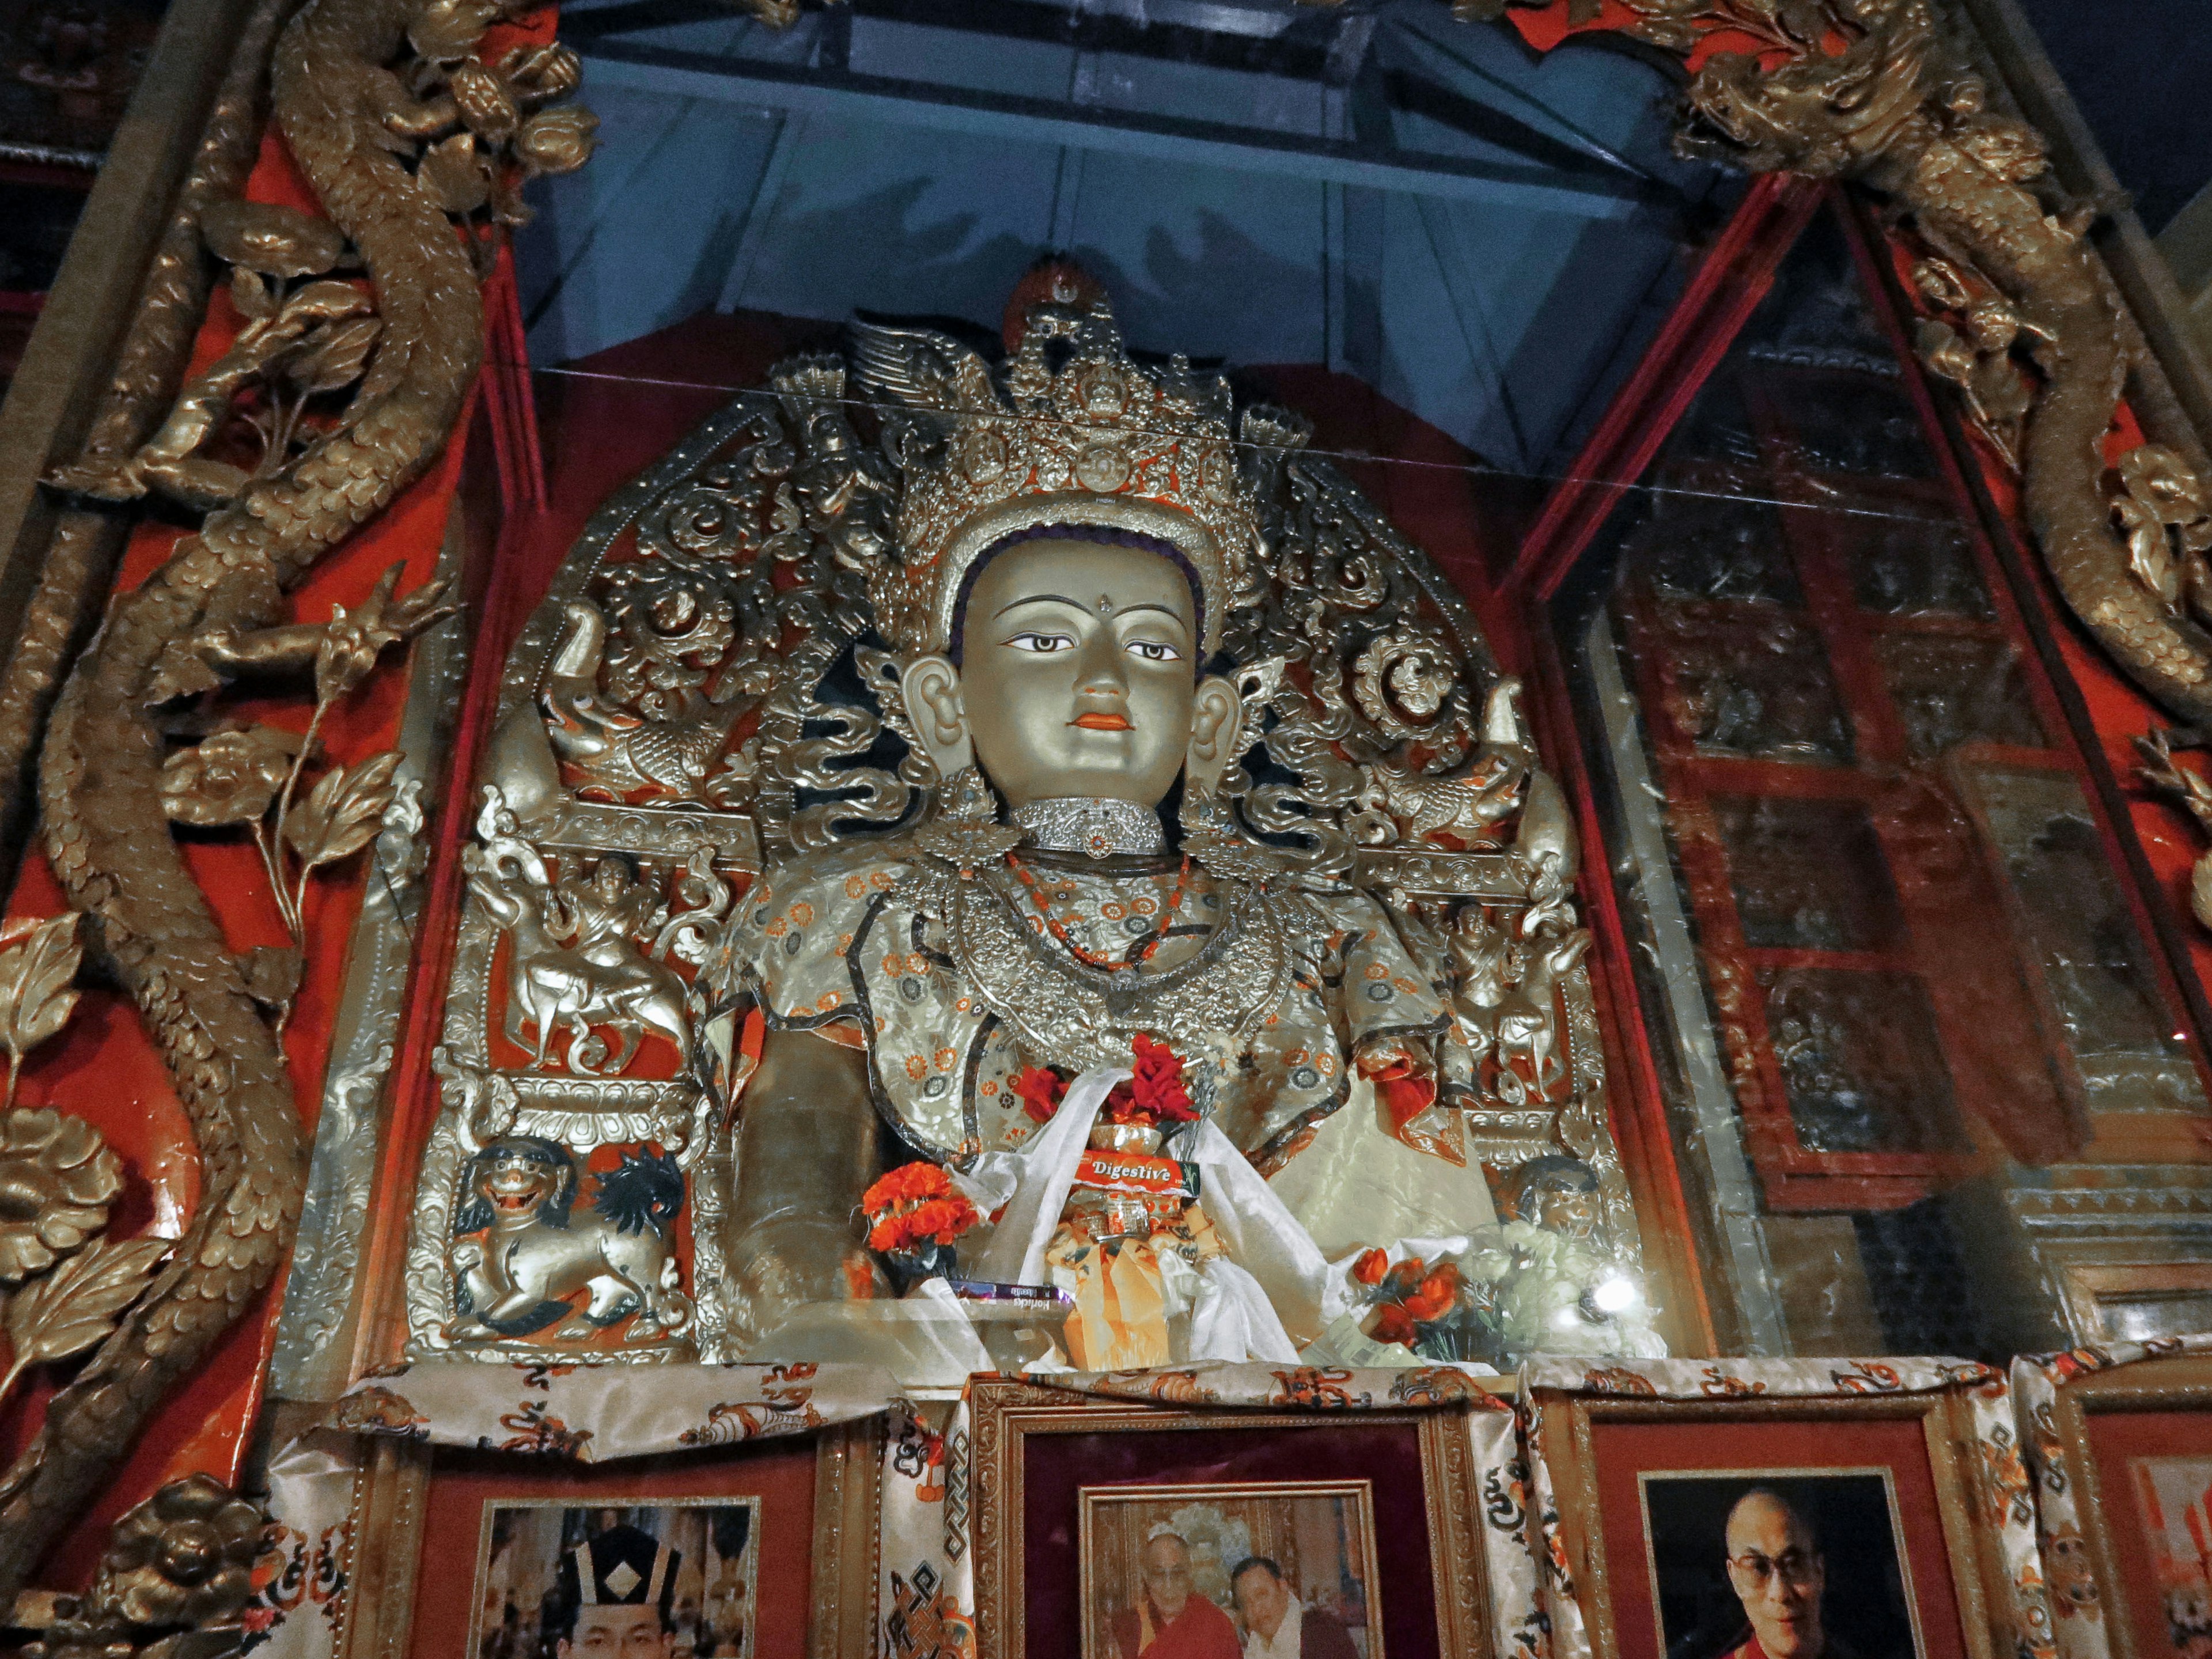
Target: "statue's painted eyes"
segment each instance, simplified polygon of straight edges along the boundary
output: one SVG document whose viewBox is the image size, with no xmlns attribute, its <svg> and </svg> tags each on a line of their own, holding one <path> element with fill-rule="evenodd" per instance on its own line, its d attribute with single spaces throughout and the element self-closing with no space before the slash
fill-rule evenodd
<svg viewBox="0 0 2212 1659">
<path fill-rule="evenodd" d="M 1041 654 L 1062 652 L 1074 648 L 1076 641 L 1070 635 L 1026 631 L 1012 636 L 1005 641 L 1006 645 L 1016 650 Z"/>
<path fill-rule="evenodd" d="M 1170 662 L 1182 659 L 1182 653 L 1172 645 L 1160 641 L 1143 640 L 1133 640 L 1128 641 L 1125 648 L 1133 654 L 1150 662 Z"/>
</svg>

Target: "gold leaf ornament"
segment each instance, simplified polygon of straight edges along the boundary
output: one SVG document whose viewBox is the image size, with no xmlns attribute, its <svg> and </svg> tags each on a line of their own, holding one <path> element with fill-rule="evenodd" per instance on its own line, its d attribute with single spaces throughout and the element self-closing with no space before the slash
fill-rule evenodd
<svg viewBox="0 0 2212 1659">
<path fill-rule="evenodd" d="M 276 304 L 267 279 L 244 264 L 233 267 L 228 287 L 231 301 L 237 310 L 250 321 L 266 319 L 275 314 Z"/>
<path fill-rule="evenodd" d="M 123 1188 L 122 1161 L 94 1128 L 82 1119 L 49 1109 L 14 1109 L 0 1116 L 0 1281 L 15 1283 L 77 1251 L 106 1224 L 109 1206 Z"/>
<path fill-rule="evenodd" d="M 201 216 L 202 234 L 210 250 L 221 258 L 248 270 L 283 277 L 319 276 L 331 270 L 343 254 L 346 239 L 336 225 L 297 209 L 283 205 L 235 200 L 210 205 Z"/>
<path fill-rule="evenodd" d="M 515 141 L 515 152 L 527 170 L 534 174 L 557 174 L 574 171 L 583 166 L 595 149 L 599 118 L 587 109 L 568 105 L 538 112 L 524 124 Z"/>
<path fill-rule="evenodd" d="M 17 1292 L 8 1308 L 5 1322 L 13 1355 L 9 1370 L 0 1381 L 0 1396 L 4 1395 L 26 1367 L 72 1358 L 101 1341 L 139 1295 L 173 1247 L 173 1241 L 156 1237 L 114 1241 L 100 1240 Z"/>
<path fill-rule="evenodd" d="M 370 315 L 325 325 L 307 336 L 300 356 L 287 365 L 287 376 L 305 393 L 312 395 L 338 390 L 352 383 L 365 372 L 369 354 L 382 331 L 381 320 Z"/>
<path fill-rule="evenodd" d="M 9 1066 L 4 1105 L 12 1109 L 22 1059 L 30 1050 L 60 1031 L 79 1000 L 72 982 L 82 955 L 78 915 L 71 912 L 33 924 L 0 954 L 0 1042 L 7 1050 Z"/>
<path fill-rule="evenodd" d="M 284 838 L 307 870 L 347 857 L 368 845 L 382 829 L 382 818 L 396 794 L 395 773 L 404 757 L 401 751 L 389 750 L 373 756 L 350 769 L 337 768 L 324 775 L 284 823 Z"/>
<path fill-rule="evenodd" d="M 428 188 L 444 211 L 458 216 L 474 212 L 489 199 L 493 181 L 489 167 L 477 150 L 475 134 L 465 131 L 431 146 L 422 157 L 417 173 L 418 179 Z"/>
</svg>

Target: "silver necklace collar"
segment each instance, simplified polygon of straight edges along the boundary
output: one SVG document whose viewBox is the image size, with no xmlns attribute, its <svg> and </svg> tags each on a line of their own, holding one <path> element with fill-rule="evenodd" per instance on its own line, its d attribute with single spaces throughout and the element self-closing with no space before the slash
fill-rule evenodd
<svg viewBox="0 0 2212 1659">
<path fill-rule="evenodd" d="M 1014 808 L 1012 816 L 1034 845 L 1046 850 L 1080 852 L 1097 860 L 1115 854 L 1156 854 L 1165 851 L 1164 829 L 1157 811 L 1133 801 L 1109 798 L 1062 797 L 1032 801 Z"/>
</svg>

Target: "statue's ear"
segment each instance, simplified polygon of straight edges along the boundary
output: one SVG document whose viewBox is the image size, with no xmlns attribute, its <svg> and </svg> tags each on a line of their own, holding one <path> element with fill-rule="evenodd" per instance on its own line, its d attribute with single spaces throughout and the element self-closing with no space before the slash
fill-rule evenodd
<svg viewBox="0 0 2212 1659">
<path fill-rule="evenodd" d="M 925 750 L 941 778 L 952 779 L 974 762 L 973 743 L 965 715 L 958 669 L 946 656 L 928 654 L 914 660 L 901 676 L 902 692 L 910 721 Z"/>
<path fill-rule="evenodd" d="M 1242 725 L 1242 704 L 1234 686 L 1227 680 L 1218 677 L 1201 681 L 1194 694 L 1192 736 L 1185 760 L 1185 788 L 1201 795 L 1214 793 L 1224 774 L 1237 756 Z"/>
</svg>

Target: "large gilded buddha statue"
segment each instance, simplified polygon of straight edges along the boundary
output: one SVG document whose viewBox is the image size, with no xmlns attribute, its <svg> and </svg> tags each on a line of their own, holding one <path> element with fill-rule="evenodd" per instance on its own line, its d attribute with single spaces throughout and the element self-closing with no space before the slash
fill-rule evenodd
<svg viewBox="0 0 2212 1659">
<path fill-rule="evenodd" d="M 1052 1338 L 1031 1362 L 1115 1369 L 1204 1358 L 1513 1358 L 1527 1350 L 1650 1351 L 1632 1215 L 1604 1118 L 1602 1066 L 1570 898 L 1575 840 L 1516 708 L 1455 594 L 1276 408 L 1237 407 L 1224 380 L 1133 357 L 1093 284 L 1048 271 L 1002 362 L 933 331 L 855 324 L 848 355 L 789 363 L 601 514 L 519 652 L 471 866 L 477 953 L 458 967 L 447 1058 L 451 1128 L 426 1177 L 416 1347 L 502 1353 L 564 1345 L 643 1358 L 801 1357 L 812 1333 L 864 1331 L 895 1297 L 945 1309 L 1028 1299 Z M 606 1237 L 650 1237 L 653 1252 L 562 1254 L 587 1204 Z M 528 1285 L 514 1244 L 529 1229 L 549 1265 Z"/>
</svg>

